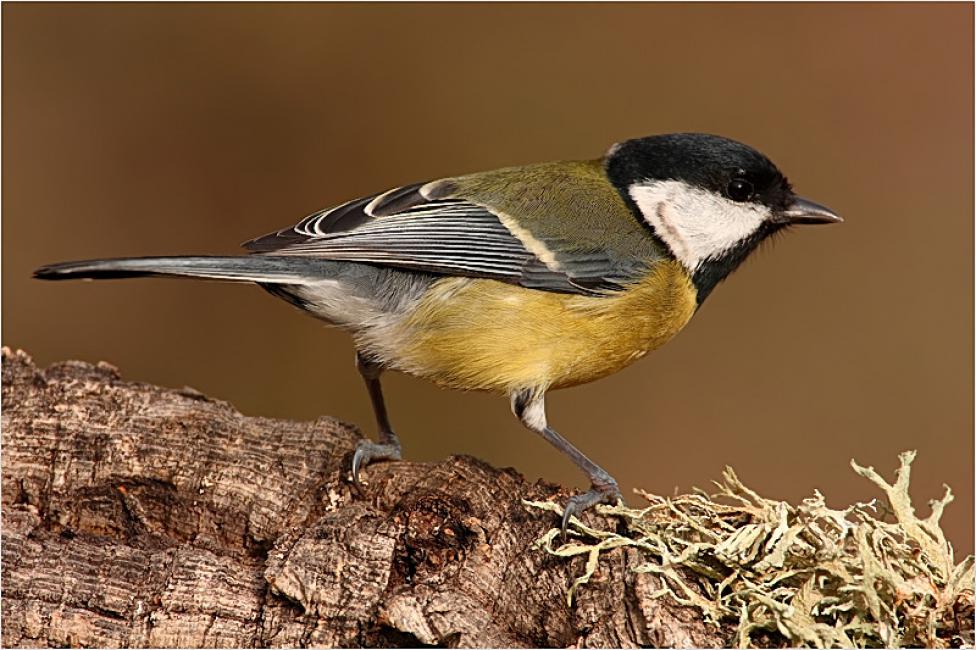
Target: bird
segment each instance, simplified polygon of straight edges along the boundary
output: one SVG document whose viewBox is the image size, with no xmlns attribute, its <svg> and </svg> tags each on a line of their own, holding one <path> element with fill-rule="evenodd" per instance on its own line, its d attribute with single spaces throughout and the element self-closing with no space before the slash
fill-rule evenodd
<svg viewBox="0 0 976 650">
<path fill-rule="evenodd" d="M 590 488 L 567 499 L 561 522 L 564 537 L 571 518 L 598 504 L 622 501 L 617 480 L 549 425 L 545 403 L 548 391 L 589 382 L 617 372 L 673 338 L 689 321 L 713 290 L 768 238 L 794 225 L 841 223 L 836 212 L 795 194 L 789 181 L 767 156 L 738 141 L 706 133 L 670 133 L 630 139 L 614 144 L 600 158 L 521 165 L 400 186 L 310 214 L 299 223 L 243 243 L 249 254 L 234 256 L 133 257 L 56 263 L 36 269 L 34 277 L 47 280 L 124 278 L 158 276 L 251 282 L 353 337 L 357 367 L 368 392 L 376 422 L 376 440 L 360 439 L 351 458 L 351 480 L 360 487 L 362 470 L 372 462 L 401 459 L 401 445 L 386 408 L 380 377 L 385 370 L 400 371 L 451 389 L 488 391 L 505 395 L 520 422 L 557 448 L 588 476 Z"/>
</svg>

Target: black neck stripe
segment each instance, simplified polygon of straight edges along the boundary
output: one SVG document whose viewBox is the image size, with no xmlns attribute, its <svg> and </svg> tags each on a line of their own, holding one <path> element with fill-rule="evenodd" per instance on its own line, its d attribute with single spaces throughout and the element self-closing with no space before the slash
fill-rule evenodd
<svg viewBox="0 0 976 650">
<path fill-rule="evenodd" d="M 762 241 L 783 228 L 786 224 L 764 222 L 757 231 L 728 250 L 718 257 L 707 259 L 702 261 L 692 276 L 692 280 L 697 292 L 697 302 L 700 306 L 716 286 L 734 271 Z"/>
</svg>

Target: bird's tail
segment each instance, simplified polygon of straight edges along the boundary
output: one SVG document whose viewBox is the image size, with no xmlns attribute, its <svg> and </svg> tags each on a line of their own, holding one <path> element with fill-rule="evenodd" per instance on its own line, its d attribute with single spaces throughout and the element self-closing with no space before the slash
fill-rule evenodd
<svg viewBox="0 0 976 650">
<path fill-rule="evenodd" d="M 104 279 L 155 276 L 199 278 L 217 280 L 251 282 L 267 284 L 301 284 L 328 276 L 328 272 L 335 262 L 314 259 L 266 256 L 184 256 L 180 257 L 151 257 L 90 260 L 58 263 L 44 266 L 34 271 L 34 277 L 47 280 L 84 279 Z"/>
</svg>

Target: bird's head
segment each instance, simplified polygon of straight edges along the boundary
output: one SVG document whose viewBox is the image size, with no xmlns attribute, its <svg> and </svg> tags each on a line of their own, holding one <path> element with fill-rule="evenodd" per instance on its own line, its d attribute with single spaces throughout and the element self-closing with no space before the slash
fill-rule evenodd
<svg viewBox="0 0 976 650">
<path fill-rule="evenodd" d="M 606 156 L 607 175 L 636 215 L 645 222 L 693 277 L 702 301 L 715 285 L 735 269 L 762 240 L 791 224 L 823 224 L 840 222 L 841 218 L 831 210 L 796 195 L 787 179 L 767 157 L 742 143 L 714 135 L 684 133 L 654 136 L 630 140 L 614 145 Z"/>
</svg>

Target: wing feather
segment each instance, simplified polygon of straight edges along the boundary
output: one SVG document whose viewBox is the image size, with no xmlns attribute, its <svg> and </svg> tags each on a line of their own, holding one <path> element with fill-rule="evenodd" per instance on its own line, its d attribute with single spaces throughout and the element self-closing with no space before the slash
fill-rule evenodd
<svg viewBox="0 0 976 650">
<path fill-rule="evenodd" d="M 439 274 L 490 278 L 543 290 L 590 295 L 603 295 L 609 290 L 620 289 L 626 278 L 601 251 L 567 251 L 558 264 L 548 265 L 531 252 L 523 241 L 509 230 L 489 206 L 449 195 L 449 186 L 443 181 L 394 188 L 383 193 L 361 198 L 310 215 L 295 225 L 245 243 L 245 247 L 258 254 L 281 256 L 301 256 L 367 263 Z M 424 192 L 433 186 L 434 192 Z"/>
</svg>

